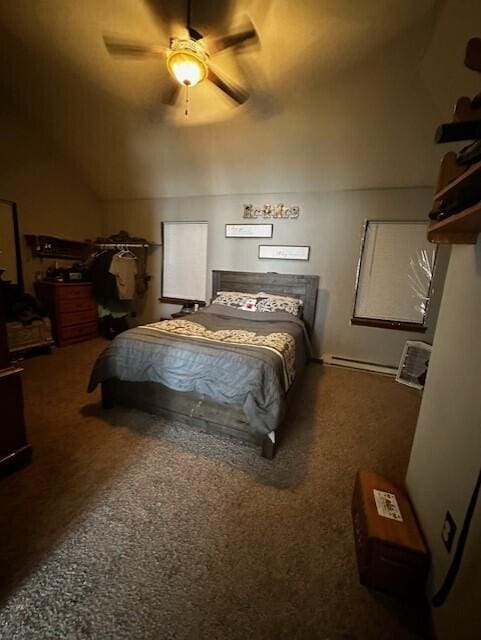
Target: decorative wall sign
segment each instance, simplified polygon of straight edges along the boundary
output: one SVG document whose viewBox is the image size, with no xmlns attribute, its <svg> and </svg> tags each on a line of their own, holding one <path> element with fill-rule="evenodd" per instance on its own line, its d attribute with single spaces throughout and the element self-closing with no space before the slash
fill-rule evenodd
<svg viewBox="0 0 481 640">
<path fill-rule="evenodd" d="M 244 209 L 243 218 L 263 218 L 294 219 L 299 217 L 300 213 L 300 206 L 292 206 L 290 207 L 282 203 L 277 204 L 266 204 L 261 207 L 255 207 L 251 204 L 244 204 Z"/>
<path fill-rule="evenodd" d="M 295 260 L 301 260 L 305 261 L 309 260 L 310 246 L 273 245 L 259 245 L 259 250 L 258 257 L 261 259 L 272 259 Z"/>
<path fill-rule="evenodd" d="M 242 224 L 225 224 L 225 238 L 272 238 L 273 234 L 273 224 L 253 224 L 246 223 Z"/>
</svg>

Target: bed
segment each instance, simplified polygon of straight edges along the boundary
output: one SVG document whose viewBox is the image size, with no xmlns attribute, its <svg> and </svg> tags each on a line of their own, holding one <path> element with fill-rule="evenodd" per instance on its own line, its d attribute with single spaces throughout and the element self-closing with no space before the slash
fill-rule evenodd
<svg viewBox="0 0 481 640">
<path fill-rule="evenodd" d="M 319 276 L 225 271 L 213 271 L 213 297 L 220 291 L 285 296 L 302 300 L 302 319 L 283 310 L 253 311 L 214 303 L 188 316 L 137 327 L 119 335 L 99 357 L 94 366 L 89 384 L 89 392 L 101 384 L 103 408 L 108 409 L 117 404 L 135 408 L 176 420 L 209 433 L 227 435 L 260 448 L 262 455 L 269 459 L 274 456 L 279 432 L 287 406 L 299 382 L 310 355 L 309 335 L 313 328 Z"/>
</svg>

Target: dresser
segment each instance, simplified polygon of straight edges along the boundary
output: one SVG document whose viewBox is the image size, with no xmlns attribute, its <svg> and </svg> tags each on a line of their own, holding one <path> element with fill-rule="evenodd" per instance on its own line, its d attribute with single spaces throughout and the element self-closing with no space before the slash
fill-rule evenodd
<svg viewBox="0 0 481 640">
<path fill-rule="evenodd" d="M 10 471 L 20 465 L 28 462 L 31 457 L 31 447 L 27 441 L 23 409 L 22 376 L 22 368 L 11 365 L 9 355 L 2 298 L 2 288 L 0 283 L 0 474 Z"/>
<path fill-rule="evenodd" d="M 40 281 L 35 284 L 36 295 L 42 305 L 48 313 L 51 320 L 56 344 L 60 347 L 94 338 L 98 335 L 98 325 L 96 305 L 93 292 L 93 285 L 89 283 L 61 283 L 46 281 Z"/>
</svg>

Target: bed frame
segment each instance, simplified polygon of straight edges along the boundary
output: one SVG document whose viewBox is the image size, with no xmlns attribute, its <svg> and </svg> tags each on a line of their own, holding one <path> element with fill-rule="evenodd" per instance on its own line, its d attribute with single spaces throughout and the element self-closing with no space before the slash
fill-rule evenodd
<svg viewBox="0 0 481 640">
<path fill-rule="evenodd" d="M 102 383 L 102 405 L 106 410 L 117 404 L 135 408 L 178 421 L 208 433 L 232 437 L 241 441 L 260 448 L 262 456 L 270 459 L 274 458 L 278 437 L 278 430 L 265 435 L 253 431 L 241 407 L 221 404 L 195 393 L 173 391 L 158 383 L 148 382 L 126 382 L 115 378 Z M 214 270 L 212 276 L 212 294 L 214 298 L 218 291 L 263 292 L 296 297 L 302 299 L 304 304 L 304 318 L 308 331 L 313 332 L 319 277 L 315 276 L 269 273 L 222 271 Z M 286 407 L 290 401 L 299 383 L 300 376 L 291 387 L 287 395 Z"/>
</svg>

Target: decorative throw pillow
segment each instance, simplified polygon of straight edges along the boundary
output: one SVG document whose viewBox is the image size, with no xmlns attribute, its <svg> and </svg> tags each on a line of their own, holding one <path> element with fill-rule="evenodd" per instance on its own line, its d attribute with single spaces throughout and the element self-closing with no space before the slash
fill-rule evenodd
<svg viewBox="0 0 481 640">
<path fill-rule="evenodd" d="M 263 292 L 259 292 L 259 301 L 257 305 L 257 311 L 262 312 L 268 312 L 285 311 L 299 318 L 302 314 L 303 301 L 299 299 L 290 297 L 271 294 L 267 294 Z"/>
<path fill-rule="evenodd" d="M 253 293 L 247 293 L 231 291 L 219 291 L 216 298 L 213 300 L 213 304 L 219 304 L 229 306 L 243 310 L 256 311 L 256 308 L 258 300 L 257 294 Z"/>
<path fill-rule="evenodd" d="M 257 309 L 258 303 L 258 298 L 247 298 L 245 302 L 241 307 L 238 308 L 241 310 L 247 311 L 251 311 L 253 312 L 259 310 Z"/>
</svg>

